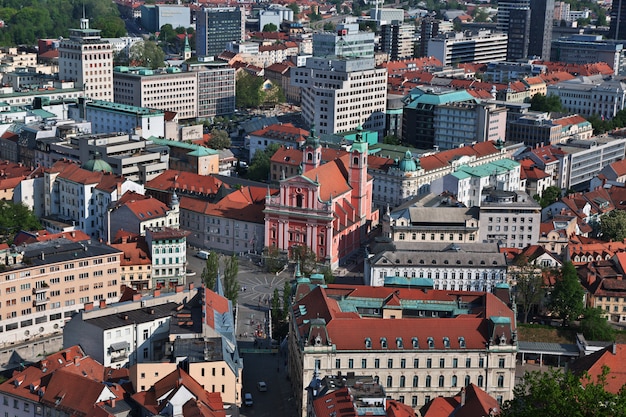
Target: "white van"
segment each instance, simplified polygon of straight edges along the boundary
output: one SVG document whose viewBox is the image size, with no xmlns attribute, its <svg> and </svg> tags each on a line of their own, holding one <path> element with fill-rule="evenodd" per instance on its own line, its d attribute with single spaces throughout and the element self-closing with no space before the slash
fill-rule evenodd
<svg viewBox="0 0 626 417">
<path fill-rule="evenodd" d="M 205 260 L 207 260 L 210 254 L 208 251 L 204 251 L 202 250 L 203 251 L 198 251 L 196 255 L 199 258 Z"/>
</svg>

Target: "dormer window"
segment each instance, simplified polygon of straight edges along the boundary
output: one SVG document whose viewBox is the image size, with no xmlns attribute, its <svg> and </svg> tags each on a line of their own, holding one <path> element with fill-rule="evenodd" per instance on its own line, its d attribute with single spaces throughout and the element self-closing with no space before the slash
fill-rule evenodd
<svg viewBox="0 0 626 417">
<path fill-rule="evenodd" d="M 427 340 L 428 344 L 428 347 L 431 349 L 435 348 L 434 347 L 434 339 L 431 337 L 430 336 Z"/>
<path fill-rule="evenodd" d="M 448 337 L 444 337 L 443 340 L 444 348 L 450 348 L 450 341 Z"/>
<path fill-rule="evenodd" d="M 459 344 L 460 348 L 466 348 L 466 345 L 464 337 L 459 337 Z"/>
<path fill-rule="evenodd" d="M 381 348 L 386 349 L 387 347 L 387 339 L 383 337 L 383 338 L 380 339 L 381 347 Z"/>
<path fill-rule="evenodd" d="M 396 340 L 396 342 L 397 348 L 402 349 L 403 349 L 403 341 L 401 337 L 397 337 Z"/>
<path fill-rule="evenodd" d="M 372 345 L 372 342 L 370 338 L 368 337 L 369 338 L 365 338 L 365 347 L 369 349 L 371 349 Z"/>
<path fill-rule="evenodd" d="M 414 349 L 418 349 L 419 347 L 419 342 L 417 337 L 413 337 L 412 340 L 412 346 Z"/>
</svg>

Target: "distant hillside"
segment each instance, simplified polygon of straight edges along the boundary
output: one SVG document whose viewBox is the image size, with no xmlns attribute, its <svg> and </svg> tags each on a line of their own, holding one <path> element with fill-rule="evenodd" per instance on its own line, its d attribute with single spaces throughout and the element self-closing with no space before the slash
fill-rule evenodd
<svg viewBox="0 0 626 417">
<path fill-rule="evenodd" d="M 125 23 L 120 19 L 116 4 L 112 1 L 94 0 L 0 0 L 0 17 L 4 22 L 5 26 L 0 29 L 0 46 L 25 45 L 37 45 L 37 39 L 67 37 L 69 28 L 79 28 L 83 14 L 90 19 L 90 27 L 108 31 L 112 24 L 117 27 L 121 24 L 123 29 Z M 102 33 L 105 37 L 111 35 Z"/>
</svg>

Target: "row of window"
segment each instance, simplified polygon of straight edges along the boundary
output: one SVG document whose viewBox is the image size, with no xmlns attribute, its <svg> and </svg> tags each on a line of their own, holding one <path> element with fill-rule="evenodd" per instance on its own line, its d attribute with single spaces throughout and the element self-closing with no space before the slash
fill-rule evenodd
<svg viewBox="0 0 626 417">
<path fill-rule="evenodd" d="M 506 358 L 498 358 L 498 368 L 504 369 L 506 365 Z M 452 358 L 452 362 L 449 362 L 452 368 L 459 368 L 459 358 Z M 368 369 L 368 358 L 361 358 L 361 369 Z M 394 369 L 394 358 L 387 358 L 387 369 Z M 433 368 L 433 358 L 427 358 L 425 364 L 427 369 Z M 420 368 L 420 358 L 413 358 L 413 368 L 417 369 Z M 439 368 L 446 368 L 446 358 L 439 358 Z M 465 358 L 465 368 L 472 368 L 472 358 Z M 485 358 L 481 357 L 478 361 L 478 368 L 485 368 Z M 402 369 L 406 368 L 407 362 L 405 358 L 399 360 L 399 367 Z M 340 358 L 336 358 L 335 361 L 335 369 L 341 369 L 342 362 Z M 353 369 L 355 364 L 354 359 L 348 359 L 348 369 Z M 374 360 L 374 369 L 380 369 L 380 359 L 376 358 Z M 316 360 L 317 369 L 321 369 L 321 360 Z M 461 340 L 462 347 L 465 347 L 465 341 Z M 448 348 L 449 346 L 449 339 L 448 341 Z"/>
</svg>

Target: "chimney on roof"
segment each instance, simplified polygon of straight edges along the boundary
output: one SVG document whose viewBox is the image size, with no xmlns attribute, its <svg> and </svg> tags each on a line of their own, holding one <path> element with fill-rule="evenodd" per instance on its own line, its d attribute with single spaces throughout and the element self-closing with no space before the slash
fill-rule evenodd
<svg viewBox="0 0 626 417">
<path fill-rule="evenodd" d="M 94 308 L 93 302 L 89 302 L 84 304 L 84 311 L 92 311 Z"/>
<path fill-rule="evenodd" d="M 160 291 L 159 289 L 155 289 L 153 294 L 155 298 L 156 297 L 159 297 L 160 295 Z"/>
<path fill-rule="evenodd" d="M 176 294 L 177 293 L 179 293 L 183 292 L 184 288 L 184 286 L 182 285 L 177 285 L 175 289 Z"/>
<path fill-rule="evenodd" d="M 99 304 L 99 308 L 101 309 L 106 308 L 106 300 L 100 300 Z"/>
<path fill-rule="evenodd" d="M 111 408 L 115 408 L 116 404 L 116 398 L 111 398 L 110 401 L 110 406 Z"/>
<path fill-rule="evenodd" d="M 463 407 L 465 405 L 466 401 L 466 389 L 464 386 L 461 391 L 461 406 Z"/>
<path fill-rule="evenodd" d="M 612 354 L 615 355 L 617 354 L 617 347 L 615 342 L 613 342 L 612 347 Z"/>
</svg>

